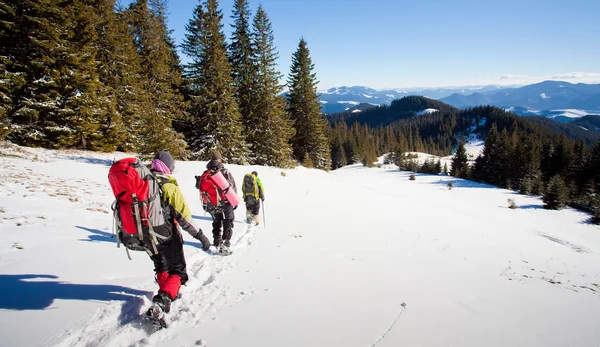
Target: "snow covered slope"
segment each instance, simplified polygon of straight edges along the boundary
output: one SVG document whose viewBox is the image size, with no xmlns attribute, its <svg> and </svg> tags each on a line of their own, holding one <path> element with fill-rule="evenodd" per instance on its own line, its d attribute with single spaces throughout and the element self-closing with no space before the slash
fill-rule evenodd
<svg viewBox="0 0 600 347">
<path fill-rule="evenodd" d="M 110 205 L 112 198 L 106 175 L 111 161 L 126 154 L 95 154 L 76 151 L 46 151 L 2 145 L 0 152 L 0 328 L 2 346 L 400 346 L 596 346 L 600 338 L 600 229 L 585 222 L 589 216 L 573 210 L 545 211 L 539 198 L 519 196 L 509 191 L 449 177 L 418 175 L 415 182 L 391 166 L 369 169 L 354 165 L 330 173 L 300 168 L 281 173 L 282 169 L 228 165 L 237 181 L 256 168 L 266 188 L 266 227 L 248 231 L 243 222 L 243 207 L 236 210 L 232 257 L 222 257 L 202 252 L 197 242 L 184 233 L 190 280 L 182 290 L 182 298 L 175 302 L 171 328 L 150 335 L 138 318 L 155 289 L 151 263 L 145 254 L 136 253 L 130 262 L 111 236 Z M 210 236 L 210 219 L 203 214 L 194 185 L 194 175 L 202 172 L 205 162 L 177 162 L 175 174 L 199 224 Z M 508 210 L 506 198 L 514 198 L 520 209 Z M 453 182 L 455 188 L 447 190 L 447 182 Z"/>
</svg>

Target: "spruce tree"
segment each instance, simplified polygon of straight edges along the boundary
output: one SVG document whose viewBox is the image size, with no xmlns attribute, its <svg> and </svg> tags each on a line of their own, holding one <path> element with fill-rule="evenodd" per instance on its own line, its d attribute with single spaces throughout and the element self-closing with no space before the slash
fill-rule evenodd
<svg viewBox="0 0 600 347">
<path fill-rule="evenodd" d="M 568 197 L 567 189 L 565 183 L 563 179 L 560 175 L 554 175 L 550 180 L 547 185 L 546 192 L 543 197 L 544 208 L 548 209 L 552 209 L 556 210 L 564 207 L 567 201 Z"/>
<path fill-rule="evenodd" d="M 281 94 L 283 88 L 279 83 L 281 75 L 277 70 L 276 62 L 278 55 L 274 46 L 274 37 L 270 21 L 265 11 L 259 6 L 253 22 L 252 49 L 254 53 L 253 58 L 256 68 L 256 79 L 254 103 L 251 107 L 250 118 L 246 126 L 247 140 L 250 151 L 250 156 L 252 163 L 260 165 L 267 165 L 283 167 L 288 167 L 292 165 L 292 149 L 289 142 L 295 132 L 285 108 L 285 101 Z"/>
<path fill-rule="evenodd" d="M 102 135 L 97 143 L 106 150 L 136 151 L 137 135 L 140 131 L 140 122 L 146 109 L 143 100 L 148 97 L 142 87 L 139 57 L 130 34 L 125 16 L 121 13 L 115 12 L 115 0 L 97 0 L 94 5 L 98 14 L 98 21 L 96 27 L 98 53 L 96 57 L 99 79 L 104 86 L 104 97 L 110 101 L 105 110 L 99 131 Z"/>
<path fill-rule="evenodd" d="M 190 111 L 193 125 L 188 140 L 195 155 L 206 158 L 211 151 L 220 151 L 225 162 L 242 164 L 247 162 L 247 146 L 243 137 L 243 126 L 237 103 L 234 98 L 235 90 L 231 76 L 231 70 L 227 55 L 225 37 L 222 31 L 222 15 L 216 0 L 206 0 L 205 7 L 199 2 L 187 28 L 188 32 L 184 44 L 188 46 L 185 52 L 191 59 L 191 63 L 186 66 L 186 75 L 189 79 L 188 84 L 191 96 Z"/>
<path fill-rule="evenodd" d="M 288 110 L 297 132 L 291 140 L 294 155 L 296 159 L 302 160 L 305 154 L 309 155 L 314 163 L 316 168 L 323 169 L 329 169 L 331 166 L 331 159 L 329 151 L 328 142 L 324 131 L 325 127 L 325 123 L 320 112 L 321 108 L 317 93 L 317 83 L 316 75 L 313 71 L 314 67 L 306 41 L 302 38 L 299 43 L 297 51 L 292 55 L 292 64 L 288 82 L 289 91 L 287 95 L 288 103 Z"/>
<path fill-rule="evenodd" d="M 247 0 L 236 0 L 231 18 L 234 23 L 230 25 L 234 29 L 229 47 L 229 59 L 231 66 L 231 73 L 234 86 L 236 91 L 235 96 L 239 109 L 242 121 L 246 129 L 250 128 L 252 107 L 254 103 L 254 98 L 257 94 L 255 84 L 257 83 L 256 78 L 257 69 L 253 47 L 253 34 L 250 27 L 251 13 L 249 9 Z"/>
<path fill-rule="evenodd" d="M 0 140 L 6 138 L 11 130 L 11 123 L 9 119 L 14 110 L 13 98 L 16 96 L 15 91 L 21 88 L 25 80 L 23 76 L 19 73 L 18 63 L 16 60 L 15 43 L 18 29 L 16 25 L 17 10 L 15 1 L 3 1 L 0 1 Z"/>
<path fill-rule="evenodd" d="M 0 4 L 0 77 L 0 95 L 2 102 L 0 106 L 2 133 L 4 137 L 12 130 L 9 139 L 17 143 L 25 145 L 43 145 L 45 141 L 45 135 L 42 131 L 46 113 L 34 106 L 44 103 L 49 106 L 54 101 L 48 97 L 38 101 L 41 97 L 32 92 L 32 85 L 36 83 L 43 84 L 50 79 L 50 65 L 53 61 L 51 51 L 57 49 L 59 38 L 59 30 L 56 24 L 62 24 L 63 18 L 59 10 L 52 1 L 12 0 L 2 0 Z M 7 123 L 11 125 L 9 129 L 5 129 Z"/>
<path fill-rule="evenodd" d="M 95 142 L 101 137 L 99 119 L 107 106 L 96 71 L 95 22 L 97 18 L 94 9 L 85 1 L 56 2 L 47 0 L 27 1 L 4 1 L 2 7 L 9 10 L 2 13 L 2 17 L 12 17 L 12 23 L 2 35 L 10 38 L 10 42 L 2 41 L 2 56 L 10 58 L 4 64 L 3 78 L 7 77 L 11 80 L 10 103 L 8 107 L 12 131 L 10 139 L 24 145 L 58 148 L 75 147 L 89 149 L 98 149 Z"/>
<path fill-rule="evenodd" d="M 462 139 L 459 143 L 455 154 L 452 159 L 450 175 L 461 178 L 469 178 L 469 169 L 468 158 L 464 143 Z"/>
<path fill-rule="evenodd" d="M 176 157 L 186 157 L 187 153 L 185 149 L 187 145 L 182 136 L 173 129 L 173 120 L 185 118 L 185 105 L 180 91 L 181 77 L 177 67 L 177 61 L 171 41 L 166 18 L 166 0 L 152 0 L 152 6 L 149 6 L 148 0 L 138 0 L 130 6 L 128 16 L 133 27 L 134 39 L 141 59 L 140 63 L 143 68 L 143 87 L 149 96 L 148 105 L 141 123 L 138 148 L 139 152 L 144 155 L 150 155 L 159 150 L 168 150 Z"/>
</svg>

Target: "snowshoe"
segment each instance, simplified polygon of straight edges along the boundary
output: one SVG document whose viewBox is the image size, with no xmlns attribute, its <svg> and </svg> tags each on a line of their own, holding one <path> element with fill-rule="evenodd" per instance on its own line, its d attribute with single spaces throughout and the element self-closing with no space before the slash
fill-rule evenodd
<svg viewBox="0 0 600 347">
<path fill-rule="evenodd" d="M 226 256 L 231 255 L 233 253 L 230 249 L 229 247 L 224 244 L 221 244 L 219 248 L 219 255 Z"/>
<path fill-rule="evenodd" d="M 146 314 L 148 318 L 153 324 L 156 328 L 160 329 L 169 327 L 166 318 L 166 313 L 170 313 L 171 299 L 165 292 L 160 292 L 152 298 L 153 304 L 148 310 Z"/>
<path fill-rule="evenodd" d="M 147 311 L 146 315 L 148 319 L 153 325 L 155 330 L 159 330 L 163 328 L 167 328 L 168 324 L 166 320 L 166 315 L 162 308 L 157 303 L 153 303 L 151 307 Z"/>
</svg>

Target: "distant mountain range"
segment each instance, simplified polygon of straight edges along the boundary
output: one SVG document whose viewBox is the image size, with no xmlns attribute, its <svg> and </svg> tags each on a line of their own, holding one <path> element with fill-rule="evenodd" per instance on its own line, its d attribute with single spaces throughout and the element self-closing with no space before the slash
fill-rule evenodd
<svg viewBox="0 0 600 347">
<path fill-rule="evenodd" d="M 362 103 L 366 103 L 374 105 L 389 105 L 394 100 L 411 95 L 418 95 L 439 100 L 447 104 L 461 109 L 483 105 L 490 105 L 500 107 L 519 115 L 528 116 L 543 116 L 563 122 L 568 122 L 589 114 L 600 114 L 600 84 L 576 84 L 560 81 L 545 81 L 540 83 L 519 87 L 486 86 L 482 87 L 444 88 L 416 90 L 378 90 L 360 86 L 332 88 L 325 91 L 319 91 L 319 98 L 322 104 L 322 111 L 329 114 L 342 112 Z"/>
<path fill-rule="evenodd" d="M 389 126 L 416 129 L 420 135 L 433 139 L 448 138 L 456 139 L 459 135 L 466 136 L 473 134 L 484 139 L 493 123 L 497 124 L 498 129 L 509 127 L 516 121 L 520 130 L 528 129 L 532 132 L 542 133 L 551 137 L 562 133 L 574 140 L 581 140 L 588 145 L 596 143 L 600 138 L 600 116 L 583 116 L 568 123 L 558 122 L 554 119 L 537 115 L 533 115 L 529 117 L 520 117 L 499 107 L 493 106 L 476 107 L 468 109 L 459 109 L 440 101 L 420 96 L 409 96 L 393 101 L 390 105 L 378 106 L 372 106 L 368 104 L 362 104 L 341 113 L 327 115 L 327 119 L 332 123 L 343 121 L 350 125 L 356 122 L 374 128 Z"/>
<path fill-rule="evenodd" d="M 329 114 L 342 112 L 362 103 L 368 103 L 376 106 L 390 104 L 394 100 L 399 99 L 405 96 L 414 95 L 423 96 L 434 99 L 439 99 L 461 93 L 465 95 L 476 93 L 486 93 L 500 90 L 505 87 L 491 85 L 482 87 L 474 86 L 470 87 L 448 88 L 422 89 L 396 89 L 376 90 L 368 87 L 360 86 L 355 86 L 349 87 L 345 86 L 318 91 L 319 96 L 322 106 L 322 112 Z"/>
</svg>

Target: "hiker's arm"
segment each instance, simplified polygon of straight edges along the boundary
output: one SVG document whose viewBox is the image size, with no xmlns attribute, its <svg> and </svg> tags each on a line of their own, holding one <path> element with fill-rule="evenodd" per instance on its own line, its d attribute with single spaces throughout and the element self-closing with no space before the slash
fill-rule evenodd
<svg viewBox="0 0 600 347">
<path fill-rule="evenodd" d="M 191 218 L 187 219 L 183 217 L 183 215 L 173 208 L 174 217 L 180 227 L 190 234 L 193 238 L 199 239 L 202 234 L 203 236 L 203 233 L 201 229 L 196 227 Z"/>
<path fill-rule="evenodd" d="M 259 196 L 261 200 L 264 200 L 264 189 L 261 181 L 258 177 L 256 178 L 259 192 Z"/>
</svg>

